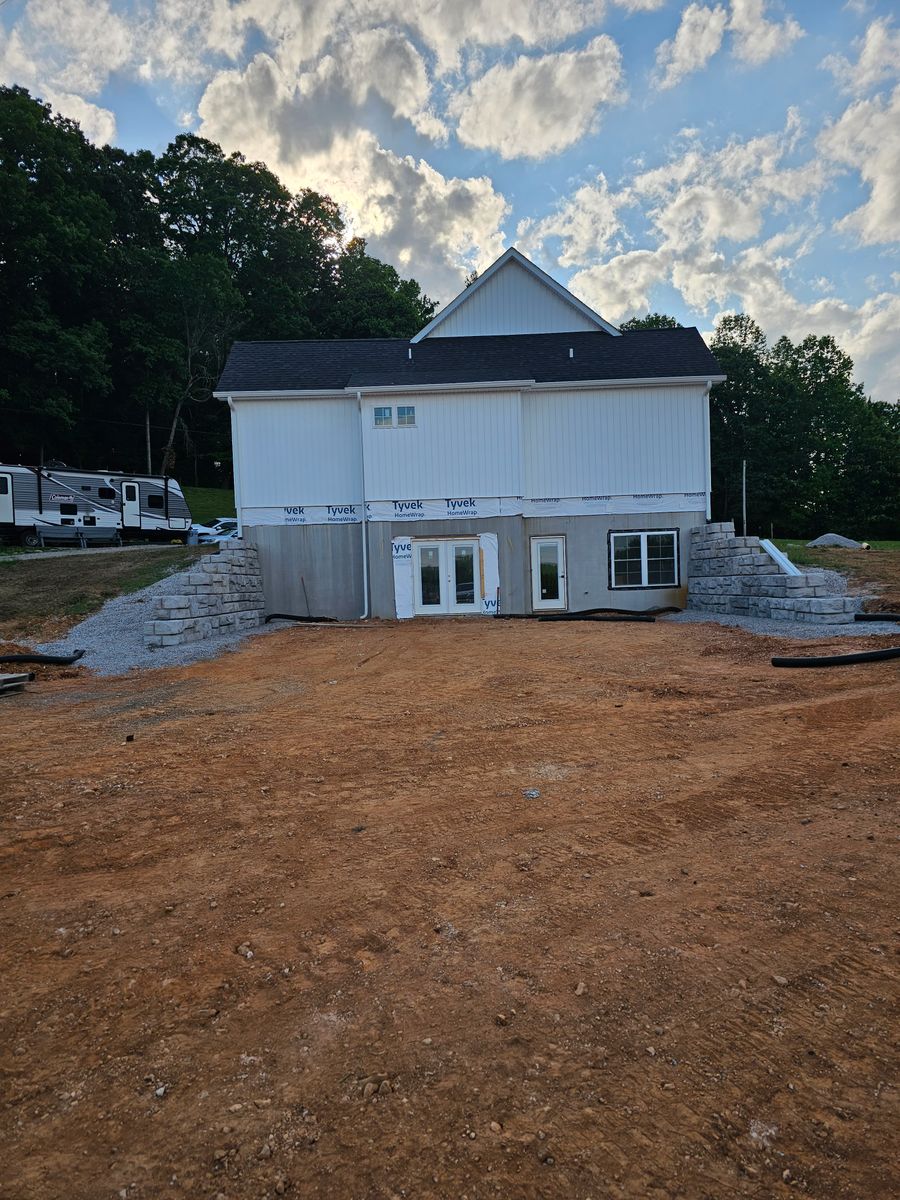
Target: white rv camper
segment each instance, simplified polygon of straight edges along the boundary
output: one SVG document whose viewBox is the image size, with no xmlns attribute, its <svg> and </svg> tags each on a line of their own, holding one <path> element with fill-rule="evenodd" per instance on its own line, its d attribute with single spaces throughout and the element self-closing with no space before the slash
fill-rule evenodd
<svg viewBox="0 0 900 1200">
<path fill-rule="evenodd" d="M 28 546 L 40 546 L 45 539 L 73 538 L 82 541 L 115 536 L 161 538 L 186 537 L 191 523 L 191 515 L 179 484 L 171 478 L 72 469 L 0 464 L 0 538 L 14 539 Z"/>
</svg>

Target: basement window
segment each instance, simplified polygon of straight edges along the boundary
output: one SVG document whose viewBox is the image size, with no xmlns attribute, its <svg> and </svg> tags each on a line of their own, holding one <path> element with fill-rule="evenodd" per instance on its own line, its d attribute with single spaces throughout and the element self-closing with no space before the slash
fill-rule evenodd
<svg viewBox="0 0 900 1200">
<path fill-rule="evenodd" d="M 610 588 L 645 588 L 678 586 L 678 534 L 675 530 L 615 531 L 609 534 L 610 546 Z"/>
<path fill-rule="evenodd" d="M 374 409 L 374 424 L 376 428 L 392 427 L 393 423 L 393 414 L 392 407 L 388 406 L 376 406 Z"/>
<path fill-rule="evenodd" d="M 415 426 L 415 406 L 398 406 L 397 411 L 397 425 L 401 427 L 404 426 Z"/>
</svg>

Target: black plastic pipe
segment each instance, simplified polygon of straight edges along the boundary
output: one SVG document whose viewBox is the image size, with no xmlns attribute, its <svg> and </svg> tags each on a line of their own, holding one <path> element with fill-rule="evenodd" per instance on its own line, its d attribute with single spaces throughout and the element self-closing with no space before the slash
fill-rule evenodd
<svg viewBox="0 0 900 1200">
<path fill-rule="evenodd" d="M 58 665 L 70 665 L 82 658 L 85 652 L 84 650 L 78 650 L 70 655 L 20 654 L 0 655 L 0 663 L 6 664 L 13 663 L 36 663 Z"/>
<path fill-rule="evenodd" d="M 325 616 L 302 616 L 290 614 L 278 613 L 270 613 L 265 617 L 264 622 L 266 624 L 275 619 L 288 620 L 303 623 L 336 623 L 338 619 Z"/>
<path fill-rule="evenodd" d="M 900 647 L 895 647 L 832 656 L 788 657 L 772 657 L 771 662 L 774 667 L 800 668 L 805 667 L 829 667 L 858 664 L 900 658 Z"/>
<path fill-rule="evenodd" d="M 571 614 L 540 614 L 537 619 L 542 622 L 635 622 L 652 623 L 656 620 L 655 616 L 642 613 L 575 613 Z"/>
<path fill-rule="evenodd" d="M 855 621 L 863 622 L 884 621 L 888 622 L 895 621 L 900 621 L 900 613 L 884 612 L 886 613 L 874 612 L 865 612 L 863 613 L 856 613 L 854 617 Z"/>
</svg>

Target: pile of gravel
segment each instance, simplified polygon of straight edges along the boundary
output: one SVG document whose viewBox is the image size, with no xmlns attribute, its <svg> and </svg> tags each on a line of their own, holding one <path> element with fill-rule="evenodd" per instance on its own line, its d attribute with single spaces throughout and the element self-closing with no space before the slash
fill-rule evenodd
<svg viewBox="0 0 900 1200">
<path fill-rule="evenodd" d="M 150 650 L 143 643 L 143 627 L 152 603 L 160 596 L 181 593 L 186 585 L 188 570 L 171 575 L 141 591 L 107 600 L 101 610 L 85 619 L 60 640 L 34 648 L 41 653 L 70 654 L 79 649 L 86 651 L 80 663 L 100 675 L 118 675 L 134 669 L 179 666 L 214 657 L 223 652 L 237 647 L 246 637 L 270 632 L 288 626 L 290 622 L 278 621 L 261 628 L 227 633 L 199 642 Z"/>
<path fill-rule="evenodd" d="M 900 623 L 879 621 L 851 622 L 843 624 L 819 624 L 726 614 L 716 614 L 698 611 L 687 610 L 680 613 L 665 616 L 657 619 L 679 623 L 694 623 L 711 622 L 744 629 L 752 633 L 783 638 L 806 638 L 823 639 L 838 636 L 863 636 L 883 634 L 892 634 L 900 646 Z"/>
</svg>

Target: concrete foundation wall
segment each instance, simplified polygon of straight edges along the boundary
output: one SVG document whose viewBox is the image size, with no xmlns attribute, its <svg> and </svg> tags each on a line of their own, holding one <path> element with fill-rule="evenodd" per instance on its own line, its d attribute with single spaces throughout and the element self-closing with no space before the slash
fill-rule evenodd
<svg viewBox="0 0 900 1200">
<path fill-rule="evenodd" d="M 531 612 L 531 536 L 566 536 L 568 607 L 571 612 L 600 606 L 641 610 L 658 606 L 684 607 L 686 600 L 687 562 L 690 530 L 704 520 L 703 512 L 528 518 L 516 516 L 471 520 L 372 522 L 367 525 L 371 616 L 388 619 L 396 617 L 392 552 L 393 538 L 475 537 L 488 531 L 498 536 L 501 612 Z M 267 611 L 355 619 L 363 612 L 361 525 L 245 527 L 245 540 L 259 551 Z M 673 588 L 610 589 L 609 582 L 609 531 L 629 530 L 678 529 L 681 586 Z"/>
<path fill-rule="evenodd" d="M 257 526 L 243 529 L 245 540 L 258 551 L 263 583 L 267 613 L 278 612 L 296 616 L 329 616 L 341 619 L 357 619 L 363 612 L 361 525 L 357 524 L 282 526 Z"/>
</svg>

